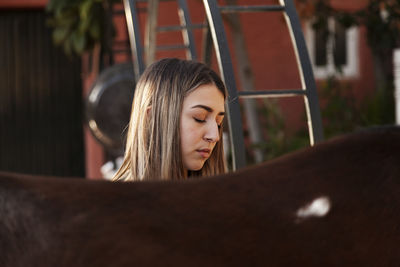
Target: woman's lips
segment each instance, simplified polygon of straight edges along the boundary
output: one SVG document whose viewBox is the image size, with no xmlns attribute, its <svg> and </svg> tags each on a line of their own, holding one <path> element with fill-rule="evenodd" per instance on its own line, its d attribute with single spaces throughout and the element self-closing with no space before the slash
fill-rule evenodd
<svg viewBox="0 0 400 267">
<path fill-rule="evenodd" d="M 208 158 L 210 156 L 211 150 L 209 149 L 198 149 L 200 150 L 195 150 L 204 158 Z"/>
</svg>

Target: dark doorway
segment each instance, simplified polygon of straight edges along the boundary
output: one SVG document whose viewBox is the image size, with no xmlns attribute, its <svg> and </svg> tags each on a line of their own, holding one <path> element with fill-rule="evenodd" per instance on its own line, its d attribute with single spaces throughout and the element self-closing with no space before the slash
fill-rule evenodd
<svg viewBox="0 0 400 267">
<path fill-rule="evenodd" d="M 50 30 L 46 25 L 46 15 L 44 10 L 0 10 L 0 170 L 35 174 L 84 177 L 85 173 L 82 121 L 82 95 L 81 64 L 80 57 L 68 58 L 61 49 L 53 45 Z"/>
</svg>

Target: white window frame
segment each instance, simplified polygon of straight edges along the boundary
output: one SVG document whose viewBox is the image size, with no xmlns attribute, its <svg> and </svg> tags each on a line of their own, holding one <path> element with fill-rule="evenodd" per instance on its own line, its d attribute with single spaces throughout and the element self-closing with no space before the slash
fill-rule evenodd
<svg viewBox="0 0 400 267">
<path fill-rule="evenodd" d="M 334 63 L 333 48 L 333 43 L 334 41 L 333 36 L 329 36 L 327 43 L 327 64 L 324 66 L 316 66 L 315 61 L 315 31 L 312 26 L 312 21 L 307 21 L 305 24 L 305 37 L 315 78 L 318 79 L 324 79 L 329 77 L 334 76 L 340 79 L 357 78 L 359 75 L 359 27 L 352 27 L 346 30 L 346 56 L 347 54 L 346 64 L 342 66 L 342 72 L 338 72 L 335 67 Z M 334 33 L 335 27 L 335 22 L 333 18 L 328 18 L 328 25 L 329 31 Z"/>
</svg>

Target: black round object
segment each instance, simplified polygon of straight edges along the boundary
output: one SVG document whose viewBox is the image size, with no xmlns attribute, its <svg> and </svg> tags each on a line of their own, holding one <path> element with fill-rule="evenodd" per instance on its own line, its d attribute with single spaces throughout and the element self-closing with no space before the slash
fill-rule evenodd
<svg viewBox="0 0 400 267">
<path fill-rule="evenodd" d="M 132 63 L 123 63 L 114 65 L 105 69 L 98 77 L 94 83 L 86 100 L 86 106 L 87 122 L 90 130 L 93 135 L 105 148 L 112 156 L 117 157 L 123 155 L 124 145 L 124 132 L 128 125 L 129 121 L 131 108 L 135 87 L 135 83 L 133 67 Z"/>
</svg>

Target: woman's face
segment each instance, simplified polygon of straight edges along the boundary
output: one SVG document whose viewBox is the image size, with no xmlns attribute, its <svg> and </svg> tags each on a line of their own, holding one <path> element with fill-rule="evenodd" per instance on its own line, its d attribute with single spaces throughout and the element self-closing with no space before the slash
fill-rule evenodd
<svg viewBox="0 0 400 267">
<path fill-rule="evenodd" d="M 225 110 L 224 105 L 224 95 L 219 91 L 215 85 L 209 84 L 200 86 L 185 97 L 183 104 L 180 123 L 181 147 L 183 162 L 185 169 L 194 171 L 199 170 L 202 168 L 205 162 L 210 156 L 216 143 L 220 140 L 219 129 L 223 120 Z"/>
</svg>

